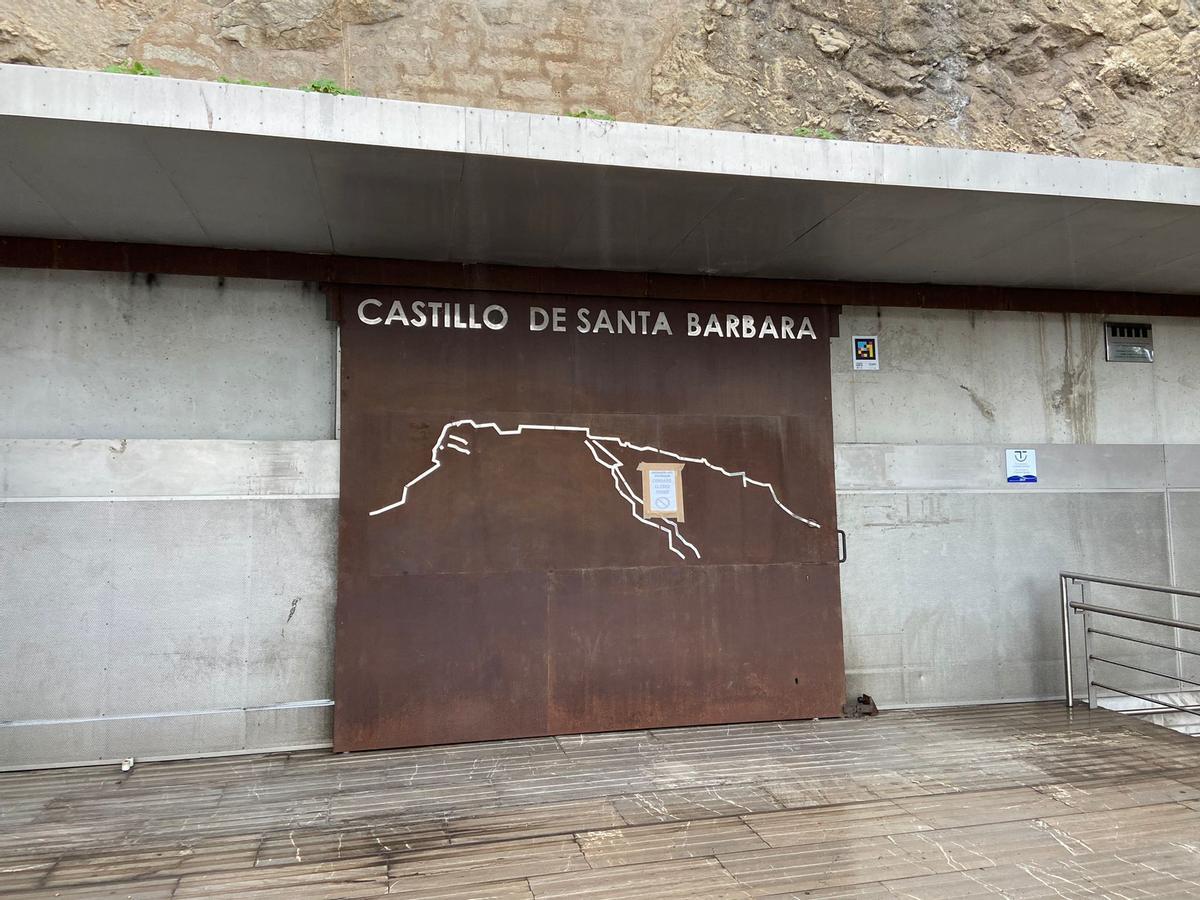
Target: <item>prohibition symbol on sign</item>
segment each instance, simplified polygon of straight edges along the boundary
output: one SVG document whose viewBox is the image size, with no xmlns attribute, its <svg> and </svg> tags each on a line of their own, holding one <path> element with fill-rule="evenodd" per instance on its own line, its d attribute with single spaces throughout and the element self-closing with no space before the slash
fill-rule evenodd
<svg viewBox="0 0 1200 900">
<path fill-rule="evenodd" d="M 642 462 L 638 467 L 643 476 L 643 515 L 647 518 L 669 518 L 680 522 L 684 521 L 681 472 L 684 463 L 652 463 Z"/>
</svg>

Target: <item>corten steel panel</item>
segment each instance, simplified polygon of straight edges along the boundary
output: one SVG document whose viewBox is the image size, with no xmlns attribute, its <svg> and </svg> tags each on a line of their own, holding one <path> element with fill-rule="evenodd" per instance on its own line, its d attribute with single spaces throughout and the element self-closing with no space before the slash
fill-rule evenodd
<svg viewBox="0 0 1200 900">
<path fill-rule="evenodd" d="M 606 299 L 346 286 L 340 290 L 342 333 L 341 503 L 335 692 L 335 749 L 348 750 L 630 728 L 838 715 L 845 696 L 838 580 L 827 313 L 822 307 Z M 504 306 L 510 318 L 502 330 L 366 325 L 356 314 L 361 299 L 437 301 Z M 674 534 L 642 520 L 640 462 L 676 462 L 662 450 L 689 457 L 682 470 L 686 519 Z M 688 337 L 687 313 L 811 318 L 817 339 Z M 578 307 L 591 310 L 665 312 L 674 334 L 578 333 Z M 530 332 L 529 305 L 566 307 L 566 332 Z M 713 467 L 763 482 L 746 483 Z"/>
<path fill-rule="evenodd" d="M 164 245 L 0 236 L 0 268 L 102 271 L 238 277 L 364 285 L 385 283 L 479 290 L 528 291 L 540 294 L 567 293 L 590 296 L 602 293 L 610 296 L 734 302 L 799 302 L 828 306 L 851 306 L 1095 313 L 1146 316 L 1195 316 L 1197 308 L 1195 296 L 1128 291 L 1103 291 L 912 283 L 828 281 L 524 267 L 476 263 L 472 264 L 273 251 L 252 251 Z"/>
</svg>

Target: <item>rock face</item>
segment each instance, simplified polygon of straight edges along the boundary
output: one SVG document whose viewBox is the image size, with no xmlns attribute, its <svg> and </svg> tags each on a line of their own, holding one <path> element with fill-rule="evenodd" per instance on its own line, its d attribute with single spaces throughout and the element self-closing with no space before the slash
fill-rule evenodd
<svg viewBox="0 0 1200 900">
<path fill-rule="evenodd" d="M 94 69 L 127 56 L 139 59 L 166 74 L 190 78 L 245 78 L 291 88 L 317 79 L 331 79 L 376 96 L 556 113 L 587 107 L 611 113 L 619 119 L 790 134 L 799 128 L 828 129 L 847 139 L 1025 151 L 1196 165 L 1200 162 L 1200 0 L 655 0 L 244 0 L 10 0 L 0 17 L 0 61 Z"/>
<path fill-rule="evenodd" d="M 655 101 L 665 120 L 780 132 L 798 125 L 826 127 L 852 139 L 1067 154 L 1195 165 L 1200 134 L 1200 7 L 1195 0 L 834 0 L 793 0 L 787 3 L 748 3 L 729 19 L 710 9 L 698 30 L 682 30 L 655 71 Z"/>
</svg>

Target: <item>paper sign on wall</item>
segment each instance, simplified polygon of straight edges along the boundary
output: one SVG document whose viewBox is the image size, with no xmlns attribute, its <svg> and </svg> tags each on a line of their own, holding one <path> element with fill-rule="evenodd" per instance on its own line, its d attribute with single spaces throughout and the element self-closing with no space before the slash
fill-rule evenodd
<svg viewBox="0 0 1200 900">
<path fill-rule="evenodd" d="M 853 366 L 855 371 L 871 370 L 875 371 L 879 370 L 878 336 L 854 336 L 852 340 L 853 354 Z"/>
<path fill-rule="evenodd" d="M 638 467 L 642 474 L 643 515 L 647 518 L 669 518 L 683 523 L 684 519 L 681 472 L 684 463 L 650 463 L 642 462 Z"/>
<path fill-rule="evenodd" d="M 1038 479 L 1037 474 L 1036 451 L 1032 449 L 1005 449 L 1005 456 L 1007 483 L 1036 483 Z"/>
</svg>

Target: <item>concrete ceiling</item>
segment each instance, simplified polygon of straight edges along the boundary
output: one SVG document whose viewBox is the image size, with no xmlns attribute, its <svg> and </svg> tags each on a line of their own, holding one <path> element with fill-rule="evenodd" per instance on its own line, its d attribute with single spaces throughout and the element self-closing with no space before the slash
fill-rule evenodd
<svg viewBox="0 0 1200 900">
<path fill-rule="evenodd" d="M 870 144 L 593 121 L 200 82 L 0 65 L 0 234 L 427 260 L 519 264 L 588 269 L 865 281 L 1200 293 L 1200 169 L 1066 158 Z"/>
</svg>

